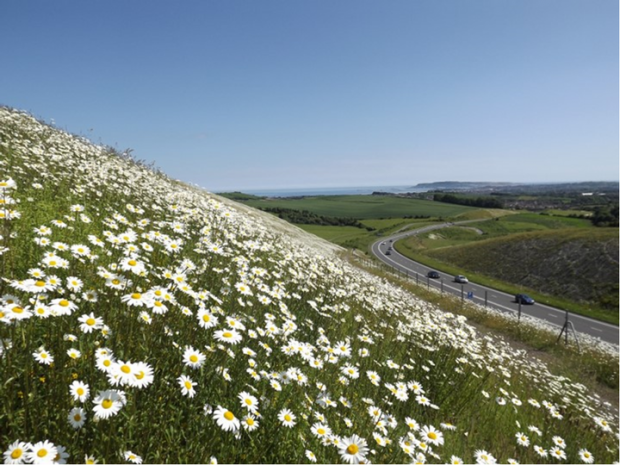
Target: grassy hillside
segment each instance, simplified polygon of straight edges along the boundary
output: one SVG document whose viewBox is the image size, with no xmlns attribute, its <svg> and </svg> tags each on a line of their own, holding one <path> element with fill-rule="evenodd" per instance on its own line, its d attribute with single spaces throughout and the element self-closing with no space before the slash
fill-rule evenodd
<svg viewBox="0 0 620 465">
<path fill-rule="evenodd" d="M 526 233 L 484 241 L 466 245 L 440 248 L 427 252 L 428 256 L 499 280 L 533 289 L 545 294 L 561 296 L 567 299 L 584 304 L 590 304 L 616 312 L 618 308 L 618 258 L 619 254 L 617 230 L 595 228 L 586 230 L 575 229 Z"/>
<path fill-rule="evenodd" d="M 617 230 L 598 229 L 585 231 L 576 230 L 556 232 L 529 233 L 525 235 L 484 243 L 484 254 L 480 244 L 449 250 L 435 251 L 430 255 L 436 258 L 447 259 L 461 266 L 467 264 L 478 271 L 486 273 L 496 278 L 528 287 L 553 295 L 561 295 L 581 303 L 592 302 L 614 311 L 618 310 L 618 237 Z"/>
<path fill-rule="evenodd" d="M 0 450 L 6 463 L 27 463 L 51 458 L 56 462 L 254 463 L 463 462 L 611 462 L 618 459 L 617 413 L 581 385 L 551 374 L 545 365 L 491 336 L 481 336 L 464 320 L 341 261 L 327 245 L 274 218 L 174 181 L 111 151 L 42 124 L 23 113 L 0 108 L 0 192 L 4 208 L 0 210 Z"/>
</svg>

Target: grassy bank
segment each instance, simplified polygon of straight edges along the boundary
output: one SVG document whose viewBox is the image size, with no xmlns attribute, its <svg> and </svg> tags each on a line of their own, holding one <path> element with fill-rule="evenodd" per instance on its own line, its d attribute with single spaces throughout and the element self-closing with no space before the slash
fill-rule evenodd
<svg viewBox="0 0 620 465">
<path fill-rule="evenodd" d="M 582 340 L 582 346 L 578 346 L 572 338 L 567 345 L 563 340 L 558 343 L 557 331 L 553 332 L 545 328 L 538 327 L 534 321 L 516 325 L 515 319 L 493 311 L 488 311 L 480 306 L 453 296 L 429 289 L 425 284 L 415 284 L 413 280 L 398 273 L 381 263 L 350 253 L 346 255 L 348 260 L 367 271 L 396 284 L 426 301 L 431 302 L 443 310 L 466 317 L 471 322 L 475 323 L 480 331 L 503 336 L 509 341 L 532 356 L 546 360 L 550 369 L 555 375 L 568 377 L 599 393 L 618 409 L 619 367 L 616 355 L 602 352 L 595 347 L 591 347 Z"/>
<path fill-rule="evenodd" d="M 591 302 L 579 302 L 577 298 L 606 299 L 617 299 L 617 265 L 613 261 L 613 252 L 610 256 L 603 245 L 609 243 L 611 248 L 617 250 L 617 231 L 596 228 L 585 230 L 566 229 L 559 232 L 548 231 L 482 241 L 477 238 L 471 246 L 471 237 L 478 233 L 458 228 L 452 228 L 437 233 L 432 239 L 428 237 L 415 237 L 396 242 L 395 247 L 400 253 L 416 261 L 451 274 L 465 274 L 473 281 L 511 294 L 528 293 L 539 302 L 618 325 L 618 308 L 604 308 Z M 560 297 L 570 293 L 574 294 L 573 298 Z M 602 289 L 599 294 L 591 293 L 596 289 Z M 607 288 L 603 288 L 604 283 L 609 283 Z M 564 285 L 569 291 L 563 291 Z M 545 288 L 548 292 L 541 292 Z"/>
<path fill-rule="evenodd" d="M 0 109 L 0 191 L 2 195 L 0 293 L 0 447 L 7 461 L 26 461 L 48 455 L 60 462 L 246 463 L 459 462 L 511 462 L 586 461 L 585 452 L 600 463 L 617 460 L 618 414 L 580 384 L 552 373 L 543 363 L 526 358 L 507 343 L 479 332 L 462 317 L 448 313 L 386 281 L 355 268 L 305 234 L 267 214 L 234 205 L 201 190 L 171 180 L 109 150 L 44 125 L 22 113 Z"/>
</svg>

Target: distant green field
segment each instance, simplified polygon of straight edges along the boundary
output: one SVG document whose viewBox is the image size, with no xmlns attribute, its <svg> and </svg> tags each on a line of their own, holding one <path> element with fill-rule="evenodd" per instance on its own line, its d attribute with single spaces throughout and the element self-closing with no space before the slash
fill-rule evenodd
<svg viewBox="0 0 620 465">
<path fill-rule="evenodd" d="M 557 229 L 574 228 L 595 228 L 589 220 L 576 218 L 544 215 L 536 213 L 519 213 L 517 214 L 505 216 L 492 221 L 481 223 L 478 227 L 484 232 L 487 237 L 493 237 L 516 233 Z"/>
<path fill-rule="evenodd" d="M 551 210 L 546 210 L 541 213 L 557 216 L 566 216 L 575 215 L 588 217 L 592 216 L 592 211 L 582 210 L 563 210 L 549 209 Z"/>
<path fill-rule="evenodd" d="M 402 198 L 391 196 L 350 195 L 342 196 L 327 196 L 307 197 L 300 199 L 275 199 L 253 200 L 243 201 L 248 205 L 258 208 L 265 207 L 277 207 L 309 211 L 321 215 L 334 217 L 364 219 L 395 218 L 402 218 L 407 216 L 452 217 L 470 211 L 476 210 L 476 208 L 442 203 L 426 200 Z"/>
<path fill-rule="evenodd" d="M 362 224 L 376 229 L 373 232 L 364 229 L 348 226 L 329 226 L 298 224 L 297 226 L 306 231 L 327 240 L 342 246 L 350 248 L 356 248 L 362 250 L 367 250 L 370 245 L 382 236 L 387 236 L 401 229 L 420 228 L 434 223 L 426 219 L 417 219 L 419 220 L 396 218 L 398 219 L 363 220 Z"/>
<path fill-rule="evenodd" d="M 304 230 L 322 238 L 337 244 L 341 244 L 349 240 L 368 236 L 369 234 L 367 230 L 349 226 L 332 226 L 314 225 L 298 224 L 297 226 Z"/>
<path fill-rule="evenodd" d="M 430 250 L 482 241 L 493 238 L 528 232 L 543 231 L 566 229 L 583 229 L 587 228 L 596 229 L 589 220 L 574 218 L 549 216 L 535 213 L 520 213 L 472 224 L 467 227 L 451 227 L 411 237 L 404 241 L 411 250 Z"/>
</svg>

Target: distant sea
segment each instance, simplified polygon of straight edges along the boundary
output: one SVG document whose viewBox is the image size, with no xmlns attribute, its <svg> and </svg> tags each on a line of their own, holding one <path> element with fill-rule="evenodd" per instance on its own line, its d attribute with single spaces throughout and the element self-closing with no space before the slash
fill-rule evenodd
<svg viewBox="0 0 620 465">
<path fill-rule="evenodd" d="M 259 196 L 272 197 L 288 197 L 311 196 L 340 195 L 369 195 L 375 192 L 402 193 L 411 192 L 426 192 L 428 188 L 419 188 L 411 186 L 365 186 L 363 187 L 341 187 L 319 188 L 300 188 L 278 189 L 253 189 L 241 190 L 242 192 Z"/>
</svg>

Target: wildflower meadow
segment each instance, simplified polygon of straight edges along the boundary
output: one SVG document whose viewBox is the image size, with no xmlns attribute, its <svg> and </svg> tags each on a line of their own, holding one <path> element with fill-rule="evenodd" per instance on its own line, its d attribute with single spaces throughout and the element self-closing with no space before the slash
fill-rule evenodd
<svg viewBox="0 0 620 465">
<path fill-rule="evenodd" d="M 350 265 L 314 239 L 270 217 L 181 182 L 113 150 L 49 126 L 20 111 L 0 107 L 0 448 L 5 463 L 490 463 L 611 463 L 618 460 L 618 417 L 613 408 L 582 385 L 551 374 L 545 365 L 491 336 L 479 334 L 464 317 L 445 312 L 390 283 Z"/>
</svg>

